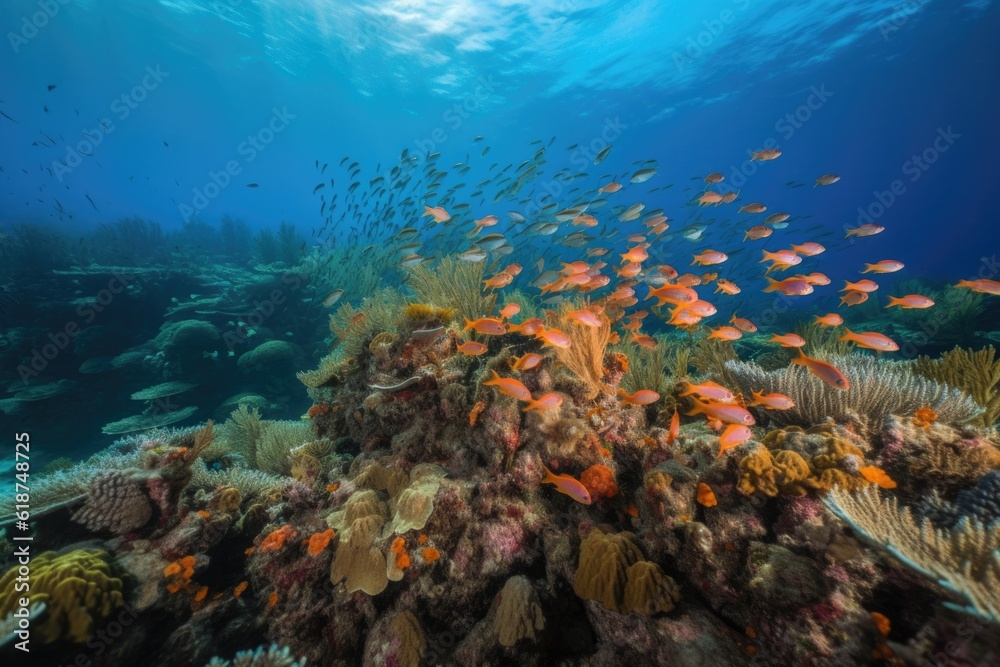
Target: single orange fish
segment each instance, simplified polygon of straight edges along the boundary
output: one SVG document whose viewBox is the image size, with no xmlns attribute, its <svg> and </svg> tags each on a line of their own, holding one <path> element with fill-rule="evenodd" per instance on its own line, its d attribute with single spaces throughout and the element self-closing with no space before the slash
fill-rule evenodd
<svg viewBox="0 0 1000 667">
<path fill-rule="evenodd" d="M 806 367 L 808 371 L 828 384 L 836 388 L 847 390 L 851 387 L 848 379 L 841 371 L 831 364 L 827 362 L 807 356 L 801 348 L 799 348 L 800 356 L 792 360 L 792 363 L 802 365 Z"/>
<path fill-rule="evenodd" d="M 559 408 L 562 404 L 564 399 L 561 394 L 553 393 L 547 393 L 539 398 L 531 401 L 527 406 L 523 408 L 523 411 L 535 410 L 540 412 Z"/>
<path fill-rule="evenodd" d="M 727 424 L 735 424 L 754 425 L 755 421 L 752 415 L 744 408 L 735 404 L 716 402 L 703 402 L 693 398 L 694 407 L 686 414 L 690 416 L 701 414 L 710 419 L 716 419 Z"/>
<path fill-rule="evenodd" d="M 457 347 L 457 350 L 463 354 L 470 356 L 476 356 L 481 355 L 488 351 L 488 347 L 481 343 L 474 341 L 467 341 Z"/>
<path fill-rule="evenodd" d="M 732 324 L 737 328 L 746 333 L 753 333 L 758 330 L 757 326 L 747 319 L 738 317 L 734 314 L 731 318 L 730 323 Z"/>
<path fill-rule="evenodd" d="M 651 390 L 641 389 L 630 395 L 624 389 L 619 388 L 617 392 L 622 402 L 628 405 L 639 406 L 646 406 L 656 402 L 660 399 L 660 394 Z"/>
<path fill-rule="evenodd" d="M 544 345 L 564 349 L 571 347 L 571 339 L 563 332 L 554 328 L 547 328 L 541 327 L 535 335 L 535 338 L 542 341 Z"/>
<path fill-rule="evenodd" d="M 977 292 L 993 295 L 1000 295 L 1000 282 L 988 279 L 981 279 L 977 280 L 961 280 L 954 286 L 958 288 L 967 288 Z"/>
<path fill-rule="evenodd" d="M 771 228 L 763 225 L 759 225 L 753 227 L 745 232 L 744 242 L 748 240 L 757 240 L 768 237 L 774 232 Z"/>
<path fill-rule="evenodd" d="M 865 263 L 865 269 L 860 273 L 868 273 L 872 272 L 877 273 L 889 273 L 898 271 L 904 268 L 904 263 L 894 260 L 882 260 L 876 263 Z"/>
<path fill-rule="evenodd" d="M 673 445 L 679 435 L 680 425 L 680 419 L 679 412 L 675 409 L 669 425 L 667 437 L 667 445 Z"/>
<path fill-rule="evenodd" d="M 505 305 L 499 312 L 502 319 L 508 319 L 519 313 L 521 309 L 518 303 L 512 302 Z"/>
<path fill-rule="evenodd" d="M 789 397 L 779 393 L 774 392 L 765 396 L 762 390 L 758 392 L 752 392 L 753 401 L 750 404 L 751 407 L 762 406 L 767 409 L 776 410 L 787 410 L 794 407 L 794 401 Z"/>
<path fill-rule="evenodd" d="M 507 273 L 513 276 L 517 276 L 522 270 L 522 266 L 516 263 L 512 263 L 506 267 L 502 272 Z"/>
<path fill-rule="evenodd" d="M 761 213 L 765 211 L 767 207 L 761 203 L 757 202 L 753 202 L 738 208 L 738 214 L 745 211 L 752 214 L 756 214 Z"/>
<path fill-rule="evenodd" d="M 651 336 L 643 334 L 639 334 L 634 332 L 631 338 L 631 342 L 632 342 L 639 346 L 647 349 L 654 350 L 657 348 L 657 341 Z"/>
<path fill-rule="evenodd" d="M 714 265 L 723 263 L 728 260 L 728 255 L 722 252 L 708 249 L 693 257 L 692 264 L 703 265 Z"/>
<path fill-rule="evenodd" d="M 752 437 L 752 432 L 748 426 L 741 424 L 729 424 L 722 433 L 719 438 L 720 448 L 717 458 L 719 458 L 727 451 L 738 446 Z"/>
<path fill-rule="evenodd" d="M 710 380 L 699 384 L 686 383 L 682 392 L 677 395 L 681 397 L 696 395 L 702 398 L 720 402 L 730 403 L 735 402 L 735 397 L 731 390 Z"/>
<path fill-rule="evenodd" d="M 463 331 L 473 330 L 481 334 L 488 335 L 502 335 L 506 333 L 506 329 L 504 324 L 500 319 L 488 317 L 481 317 L 474 321 L 466 319 Z"/>
<path fill-rule="evenodd" d="M 814 291 L 813 285 L 806 280 L 798 277 L 787 278 L 781 281 L 777 281 L 767 276 L 766 278 L 769 284 L 762 292 L 768 293 L 779 291 L 788 296 L 800 296 L 810 294 Z"/>
<path fill-rule="evenodd" d="M 421 217 L 427 216 L 429 215 L 433 217 L 435 221 L 439 223 L 446 222 L 451 219 L 450 214 L 442 207 L 429 207 L 425 205 L 425 211 Z"/>
<path fill-rule="evenodd" d="M 712 489 L 705 482 L 699 482 L 697 489 L 696 498 L 698 503 L 707 508 L 715 507 L 717 504 L 717 499 Z"/>
<path fill-rule="evenodd" d="M 491 370 L 493 377 L 489 380 L 483 382 L 483 386 L 496 386 L 501 393 L 522 401 L 531 401 L 531 395 L 529 390 L 519 381 L 513 378 L 502 378 L 495 370 Z"/>
<path fill-rule="evenodd" d="M 721 326 L 715 329 L 712 329 L 710 335 L 706 338 L 728 341 L 734 341 L 740 339 L 743 334 L 739 329 L 729 326 Z"/>
<path fill-rule="evenodd" d="M 735 295 L 741 293 L 741 289 L 734 283 L 726 279 L 717 279 L 715 293 L 721 292 L 730 295 Z"/>
<path fill-rule="evenodd" d="M 686 274 L 679 276 L 676 281 L 678 285 L 689 288 L 700 285 L 701 281 L 700 277 L 690 273 L 686 273 Z"/>
<path fill-rule="evenodd" d="M 801 255 L 810 256 L 814 256 L 825 252 L 825 247 L 819 243 L 813 242 L 804 242 L 806 243 L 791 246 L 792 250 Z"/>
<path fill-rule="evenodd" d="M 882 352 L 887 352 L 898 351 L 899 347 L 897 343 L 887 336 L 876 332 L 870 332 L 854 333 L 849 329 L 845 329 L 846 333 L 838 340 L 852 342 L 861 347 Z"/>
<path fill-rule="evenodd" d="M 569 312 L 565 316 L 566 318 L 571 319 L 581 324 L 592 327 L 600 327 L 602 324 L 602 320 L 600 316 L 588 309 L 580 309 Z"/>
<path fill-rule="evenodd" d="M 864 224 L 856 228 L 846 230 L 845 239 L 853 236 L 857 237 L 872 236 L 880 233 L 886 229 L 882 226 L 873 224 Z"/>
<path fill-rule="evenodd" d="M 589 492 L 586 487 L 577 480 L 566 474 L 554 475 L 547 467 L 543 465 L 545 475 L 541 481 L 542 484 L 553 484 L 558 492 L 562 493 L 585 505 L 590 505 L 592 501 Z"/>
<path fill-rule="evenodd" d="M 534 369 L 545 359 L 537 353 L 529 352 L 516 359 L 512 366 L 514 370 L 524 371 Z"/>
<path fill-rule="evenodd" d="M 849 281 L 845 281 L 845 287 L 839 291 L 855 291 L 868 293 L 876 291 L 878 288 L 878 284 L 871 280 L 865 279 L 853 283 Z"/>
<path fill-rule="evenodd" d="M 854 291 L 849 291 L 840 298 L 840 305 L 854 306 L 865 302 L 868 300 L 869 296 L 868 292 Z"/>
<path fill-rule="evenodd" d="M 806 341 L 800 336 L 793 333 L 779 335 L 774 333 L 768 342 L 777 343 L 783 347 L 796 348 L 800 348 L 806 346 Z"/>
<path fill-rule="evenodd" d="M 839 315 L 835 313 L 830 313 L 823 316 L 815 316 L 814 324 L 827 327 L 834 327 L 843 324 L 843 318 Z"/>
<path fill-rule="evenodd" d="M 648 258 L 648 254 L 644 245 L 639 245 L 629 249 L 626 253 L 621 254 L 622 259 L 622 263 L 640 263 L 644 261 Z"/>
<path fill-rule="evenodd" d="M 911 294 L 901 297 L 889 297 L 889 302 L 886 308 L 897 306 L 906 309 L 922 309 L 929 308 L 935 305 L 934 301 L 928 297 L 920 295 Z"/>
<path fill-rule="evenodd" d="M 617 192 L 622 189 L 622 184 L 617 182 L 612 181 L 603 186 L 598 189 L 598 192 L 603 194 L 606 193 L 613 193 Z"/>
<path fill-rule="evenodd" d="M 519 324 L 511 323 L 509 326 L 510 331 L 519 333 L 526 336 L 534 336 L 543 326 L 542 320 L 538 318 L 531 318 Z"/>
<path fill-rule="evenodd" d="M 513 280 L 513 276 L 508 273 L 501 272 L 484 281 L 485 289 L 493 288 L 498 289 L 509 285 Z"/>
</svg>

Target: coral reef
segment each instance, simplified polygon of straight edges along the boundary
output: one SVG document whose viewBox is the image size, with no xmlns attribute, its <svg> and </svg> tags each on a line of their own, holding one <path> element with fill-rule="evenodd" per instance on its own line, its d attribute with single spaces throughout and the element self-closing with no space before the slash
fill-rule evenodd
<svg viewBox="0 0 1000 667">
<path fill-rule="evenodd" d="M 974 421 L 978 425 L 986 427 L 993 426 L 1000 418 L 1000 357 L 996 357 L 996 350 L 992 345 L 978 350 L 964 349 L 957 347 L 935 359 L 924 356 L 917 358 L 913 363 L 913 372 L 923 377 L 964 391 L 984 410 Z"/>
</svg>

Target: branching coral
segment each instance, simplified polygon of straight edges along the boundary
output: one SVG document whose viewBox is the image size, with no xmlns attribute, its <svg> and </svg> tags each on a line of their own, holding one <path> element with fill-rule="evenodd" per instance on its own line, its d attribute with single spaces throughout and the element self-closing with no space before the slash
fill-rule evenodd
<svg viewBox="0 0 1000 667">
<path fill-rule="evenodd" d="M 475 263 L 465 262 L 453 256 L 446 256 L 433 268 L 422 265 L 411 268 L 406 283 L 416 296 L 418 301 L 444 308 L 454 309 L 460 318 L 474 320 L 492 313 L 496 302 L 496 294 L 494 290 L 483 291 L 483 280 L 486 263 Z"/>
<path fill-rule="evenodd" d="M 976 351 L 957 347 L 945 353 L 939 358 L 920 357 L 913 362 L 913 371 L 923 377 L 965 391 L 984 410 L 974 421 L 976 425 L 987 427 L 994 425 L 1000 418 L 1000 358 L 997 357 L 995 348 L 991 345 Z"/>
<path fill-rule="evenodd" d="M 783 370 L 768 372 L 753 362 L 731 361 L 724 364 L 735 382 L 730 387 L 748 396 L 754 391 L 783 393 L 793 399 L 795 407 L 783 411 L 769 411 L 768 418 L 779 424 L 817 424 L 829 417 L 841 421 L 853 413 L 872 420 L 880 420 L 888 415 L 911 414 L 920 407 L 932 407 L 941 421 L 960 422 L 971 419 L 979 413 L 979 406 L 961 391 L 912 374 L 905 366 L 866 355 L 854 354 L 845 356 L 831 356 L 828 361 L 838 368 L 849 378 L 850 390 L 834 388 L 811 374 L 801 365 L 792 365 Z"/>
<path fill-rule="evenodd" d="M 835 488 L 823 499 L 827 508 L 870 543 L 885 550 L 905 565 L 934 581 L 964 602 L 964 606 L 949 605 L 962 611 L 979 616 L 1000 625 L 1000 524 L 996 523 L 987 528 L 976 520 L 965 520 L 952 530 L 937 529 L 927 520 L 918 523 L 908 508 L 900 508 L 897 499 L 883 497 L 873 486 L 855 493 Z"/>
<path fill-rule="evenodd" d="M 396 321 L 406 301 L 402 293 L 395 288 L 385 288 L 365 298 L 359 308 L 344 302 L 334 314 L 330 316 L 329 324 L 331 332 L 337 336 L 345 359 L 354 358 L 363 353 L 374 336 L 380 333 L 393 330 Z"/>
<path fill-rule="evenodd" d="M 303 658 L 296 659 L 287 647 L 281 647 L 274 644 L 267 647 L 261 646 L 255 650 L 238 652 L 232 661 L 214 656 L 205 667 L 305 667 L 307 659 Z"/>
<path fill-rule="evenodd" d="M 274 474 L 290 475 L 292 470 L 292 462 L 290 456 L 292 450 L 312 440 L 314 436 L 309 423 L 301 421 L 268 421 L 262 423 L 264 429 L 256 453 L 256 464 L 261 471 Z"/>
<path fill-rule="evenodd" d="M 115 577 L 107 560 L 107 554 L 102 551 L 75 550 L 58 556 L 53 552 L 47 552 L 34 557 L 31 564 L 31 587 L 29 592 L 23 594 L 16 591 L 14 586 L 19 567 L 10 568 L 0 579 L 0 618 L 6 617 L 19 603 L 19 598 L 24 595 L 34 603 L 45 603 L 48 615 L 44 622 L 32 628 L 44 645 L 64 638 L 81 644 L 87 641 L 95 624 L 106 618 L 123 604 L 121 579 Z"/>
<path fill-rule="evenodd" d="M 604 316 L 600 315 L 600 326 L 589 326 L 568 318 L 560 317 L 557 325 L 570 339 L 571 345 L 565 348 L 559 347 L 554 348 L 557 360 L 588 386 L 586 397 L 592 399 L 609 390 L 602 380 L 604 373 L 604 358 L 606 349 L 610 339 L 611 329 L 610 321 Z M 572 305 L 563 304 L 560 310 L 562 316 L 576 308 Z"/>
</svg>

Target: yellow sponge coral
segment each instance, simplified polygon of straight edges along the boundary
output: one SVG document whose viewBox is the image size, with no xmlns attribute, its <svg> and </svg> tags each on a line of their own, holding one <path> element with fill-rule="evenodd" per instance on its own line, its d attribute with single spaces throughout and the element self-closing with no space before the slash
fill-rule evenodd
<svg viewBox="0 0 1000 667">
<path fill-rule="evenodd" d="M 11 568 L 0 579 L 0 618 L 7 616 L 18 604 L 18 599 L 26 594 L 33 603 L 44 603 L 47 608 L 47 619 L 36 627 L 36 637 L 46 644 L 65 639 L 79 643 L 87 642 L 96 621 L 107 617 L 123 604 L 122 580 L 114 577 L 105 551 L 76 550 L 58 556 L 53 552 L 46 552 L 31 560 L 30 591 L 16 591 L 14 585 L 18 575 L 17 567 Z"/>
</svg>

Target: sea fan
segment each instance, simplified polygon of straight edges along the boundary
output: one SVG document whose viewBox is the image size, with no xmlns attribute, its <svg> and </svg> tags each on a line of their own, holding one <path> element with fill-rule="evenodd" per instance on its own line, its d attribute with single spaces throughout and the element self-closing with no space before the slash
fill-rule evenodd
<svg viewBox="0 0 1000 667">
<path fill-rule="evenodd" d="M 929 407 L 935 411 L 940 421 L 957 423 L 972 419 L 980 413 L 980 407 L 963 392 L 916 375 L 906 366 L 867 355 L 852 354 L 841 356 L 833 355 L 827 360 L 846 374 L 852 387 L 846 391 L 835 388 L 809 373 L 804 366 L 792 365 L 782 370 L 766 371 L 755 363 L 738 361 L 726 362 L 725 367 L 737 386 L 731 387 L 750 397 L 751 391 L 777 392 L 792 397 L 796 407 L 785 411 L 768 411 L 768 417 L 776 423 L 810 425 L 823 422 L 827 418 L 842 420 L 852 414 L 876 421 L 891 415 L 907 415 L 922 407 Z"/>
</svg>

